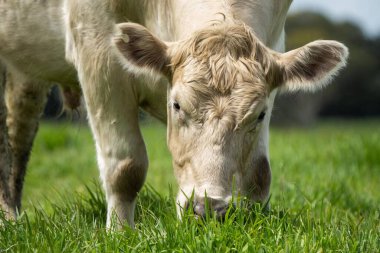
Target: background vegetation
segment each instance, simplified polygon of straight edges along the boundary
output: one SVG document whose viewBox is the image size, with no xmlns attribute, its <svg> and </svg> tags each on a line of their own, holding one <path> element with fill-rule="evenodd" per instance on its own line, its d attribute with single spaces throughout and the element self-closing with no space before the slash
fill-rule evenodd
<svg viewBox="0 0 380 253">
<path fill-rule="evenodd" d="M 93 141 L 88 128 L 82 125 L 56 124 L 43 124 L 36 141 L 25 185 L 24 212 L 17 222 L 0 227 L 0 251 L 23 252 L 216 252 L 377 252 L 380 247 L 380 193 L 379 189 L 380 175 L 380 134 L 378 130 L 379 122 L 372 121 L 361 123 L 325 123 L 309 130 L 271 129 L 271 161 L 273 172 L 271 211 L 268 215 L 263 214 L 258 206 L 243 206 L 230 213 L 224 224 L 211 219 L 205 222 L 194 219 L 190 214 L 181 222 L 177 220 L 175 210 L 175 196 L 177 187 L 173 175 L 170 157 L 165 145 L 165 127 L 157 122 L 143 126 L 143 133 L 146 140 L 150 159 L 150 167 L 146 185 L 139 197 L 135 231 L 128 229 L 115 233 L 107 233 L 105 226 L 105 200 L 99 186 Z"/>
</svg>

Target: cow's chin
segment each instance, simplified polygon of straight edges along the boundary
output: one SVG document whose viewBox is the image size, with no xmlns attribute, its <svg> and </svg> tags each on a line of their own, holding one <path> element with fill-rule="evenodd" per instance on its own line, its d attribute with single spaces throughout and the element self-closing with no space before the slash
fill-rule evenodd
<svg viewBox="0 0 380 253">
<path fill-rule="evenodd" d="M 224 187 L 210 187 L 210 185 L 204 185 L 200 187 L 196 187 L 193 185 L 188 185 L 184 186 L 181 186 L 177 196 L 176 203 L 177 216 L 181 221 L 185 212 L 193 213 L 196 207 L 196 203 L 206 203 L 203 201 L 207 198 L 208 205 L 211 206 L 215 203 L 219 203 L 215 208 L 222 206 L 228 207 L 232 200 L 232 192 L 226 192 L 226 188 L 225 190 Z M 188 209 L 192 208 L 192 210 Z"/>
</svg>

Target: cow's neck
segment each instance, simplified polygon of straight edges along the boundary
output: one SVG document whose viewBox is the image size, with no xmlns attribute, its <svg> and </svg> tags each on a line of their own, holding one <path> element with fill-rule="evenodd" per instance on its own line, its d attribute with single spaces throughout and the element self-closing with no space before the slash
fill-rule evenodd
<svg viewBox="0 0 380 253">
<path fill-rule="evenodd" d="M 223 13 L 224 14 L 229 11 L 224 1 L 212 0 L 207 1 L 197 0 L 190 1 L 186 0 L 173 0 L 173 7 L 174 19 L 173 40 L 179 40 L 184 39 L 191 36 L 191 34 L 198 30 L 203 28 L 209 26 L 216 21 L 220 21 L 224 19 Z"/>
<path fill-rule="evenodd" d="M 130 0 L 124 2 L 123 6 L 117 6 L 118 10 L 131 21 L 141 23 L 162 39 L 169 41 L 174 41 L 184 39 L 190 36 L 193 32 L 209 25 L 215 21 L 224 19 L 222 14 L 233 14 L 235 18 L 240 19 L 250 26 L 261 40 L 270 47 L 274 48 L 280 38 L 285 23 L 285 19 L 292 0 L 244 0 L 191 0 L 159 0 L 155 1 L 147 0 Z M 121 0 L 113 0 L 117 2 Z"/>
</svg>

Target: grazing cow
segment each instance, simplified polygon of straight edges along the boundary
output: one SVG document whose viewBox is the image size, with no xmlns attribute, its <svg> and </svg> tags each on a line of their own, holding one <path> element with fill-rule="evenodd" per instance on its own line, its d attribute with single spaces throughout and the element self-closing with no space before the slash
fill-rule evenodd
<svg viewBox="0 0 380 253">
<path fill-rule="evenodd" d="M 208 1 L 164 0 L 151 1 L 147 0 L 102 0 L 29 1 L 23 0 L 15 7 L 16 16 L 25 3 L 33 7 L 38 15 L 26 15 L 26 20 L 8 22 L 8 33 L 0 32 L 0 57 L 9 68 L 8 73 L 24 73 L 25 79 L 15 81 L 28 99 L 45 94 L 47 86 L 32 80 L 40 80 L 45 83 L 62 80 L 67 100 L 75 103 L 77 91 L 72 68 L 63 61 L 62 53 L 65 46 L 66 59 L 75 65 L 88 112 L 89 121 L 95 139 L 99 168 L 107 199 L 107 226 L 111 225 L 112 217 L 116 218 L 118 227 L 126 222 L 134 227 L 134 212 L 136 197 L 144 182 L 148 165 L 147 154 L 138 123 L 138 108 L 140 107 L 168 124 L 168 145 L 173 157 L 173 165 L 180 189 L 177 199 L 179 215 L 190 206 L 189 197 L 194 196 L 193 210 L 196 215 L 204 216 L 206 199 L 217 216 L 222 217 L 233 194 L 232 189 L 235 180 L 238 191 L 253 201 L 264 202 L 268 200 L 271 177 L 268 149 L 269 121 L 274 99 L 277 89 L 290 90 L 316 90 L 328 82 L 345 64 L 348 53 L 346 46 L 334 41 L 316 41 L 284 54 L 284 22 L 291 0 L 212 0 Z M 36 128 L 37 111 L 42 110 L 39 105 L 37 110 L 33 110 L 33 125 L 22 127 L 28 129 L 28 138 L 19 138 L 11 134 L 17 127 L 17 121 L 7 120 L 10 134 L 0 137 L 1 147 L 14 155 L 0 157 L 4 180 L 0 182 L 3 210 L 14 210 L 19 207 L 21 192 L 23 172 Z M 11 179 L 18 170 L 14 163 L 19 163 L 17 145 L 26 149 L 23 158 L 21 178 L 17 180 Z M 50 14 L 51 22 L 40 20 L 42 8 Z M 6 7 L 12 3 L 0 3 L 0 12 L 7 12 Z M 0 114 L 0 128 L 5 129 L 4 114 Z M 18 57 L 22 52 L 33 61 L 33 65 L 27 64 L 31 60 Z M 6 182 L 7 170 L 11 170 L 8 189 Z M 7 103 L 8 111 L 12 111 L 13 104 Z M 12 139 L 20 139 L 20 144 L 13 144 Z M 12 32 L 15 38 L 8 38 L 7 34 Z M 7 137 L 11 145 L 11 153 L 7 144 Z M 23 110 L 19 108 L 16 113 L 22 115 Z M 20 28 L 19 32 L 14 32 L 15 27 Z M 32 27 L 42 30 L 37 33 Z M 37 49 L 49 51 L 43 53 Z M 40 105 L 44 99 L 38 99 Z"/>
</svg>

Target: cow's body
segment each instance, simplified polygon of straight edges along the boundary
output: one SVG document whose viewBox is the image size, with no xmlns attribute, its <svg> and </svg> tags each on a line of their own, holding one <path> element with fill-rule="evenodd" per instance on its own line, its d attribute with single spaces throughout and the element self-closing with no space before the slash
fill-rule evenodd
<svg viewBox="0 0 380 253">
<path fill-rule="evenodd" d="M 134 209 L 136 196 L 144 181 L 148 165 L 147 155 L 138 122 L 138 108 L 141 107 L 162 121 L 167 121 L 167 110 L 168 106 L 167 89 L 170 78 L 140 78 L 135 72 L 156 72 L 143 65 L 123 63 L 112 40 L 116 34 L 127 29 L 122 40 L 118 40 L 119 49 L 127 45 L 132 35 L 139 39 L 152 36 L 141 28 L 129 25 L 117 27 L 116 23 L 131 21 L 141 24 L 149 29 L 155 36 L 167 42 L 185 41 L 200 29 L 208 29 L 216 22 L 222 23 L 233 17 L 231 26 L 246 32 L 249 38 L 256 36 L 244 30 L 243 23 L 248 26 L 266 46 L 280 52 L 284 52 L 284 27 L 285 19 L 291 0 L 274 1 L 262 0 L 233 1 L 141 0 L 85 0 L 79 1 L 75 0 L 35 1 L 19 0 L 0 2 L 0 58 L 7 67 L 8 76 L 5 95 L 7 99 L 9 136 L 5 131 L 5 109 L 0 88 L 0 149 L 4 149 L 0 155 L 0 195 L 0 205 L 7 211 L 20 207 L 22 183 L 27 159 L 37 126 L 37 121 L 44 104 L 44 97 L 52 82 L 61 83 L 68 97 L 76 95 L 77 79 L 73 66 L 65 62 L 65 58 L 75 66 L 81 85 L 96 146 L 99 167 L 107 198 L 108 208 L 107 224 L 111 225 L 111 214 L 115 213 L 121 224 L 126 221 L 133 226 Z M 253 201 L 267 201 L 271 177 L 268 159 L 268 132 L 270 115 L 276 90 L 271 88 L 265 103 L 266 116 L 252 146 L 250 157 L 245 163 L 243 175 L 238 176 L 240 187 Z M 183 182 L 188 180 L 184 174 L 176 169 L 176 174 L 182 190 L 188 194 L 195 186 L 188 186 Z M 179 194 L 178 203 L 184 208 L 187 196 Z M 170 140 L 172 123 L 169 115 L 169 144 L 173 155 L 174 151 Z M 162 42 L 153 41 L 152 46 L 162 46 L 158 51 L 167 48 Z M 201 188 L 212 195 L 213 188 Z M 175 159 L 174 164 L 180 166 L 180 161 Z M 145 52 L 141 48 L 134 52 Z M 11 150 L 7 145 L 8 136 Z M 135 30 L 138 34 L 129 33 Z M 230 29 L 227 23 L 226 30 Z"/>
<path fill-rule="evenodd" d="M 0 84 L 1 88 L 0 114 L 1 114 L 0 146 L 3 151 L 0 154 L 0 160 L 6 161 L 0 165 L 1 176 L 0 185 L 0 206 L 9 211 L 7 215 L 14 216 L 16 208 L 20 208 L 21 200 L 21 193 L 24 175 L 29 154 L 38 125 L 38 120 L 44 106 L 47 93 L 52 82 L 61 82 L 68 86 L 78 85 L 75 69 L 64 61 L 64 37 L 61 10 L 62 1 L 37 2 L 33 1 L 0 1 L 0 61 L 6 65 L 7 72 L 2 72 L 4 78 Z M 9 142 L 12 147 L 7 147 Z M 4 172 L 12 170 L 12 173 Z"/>
</svg>

